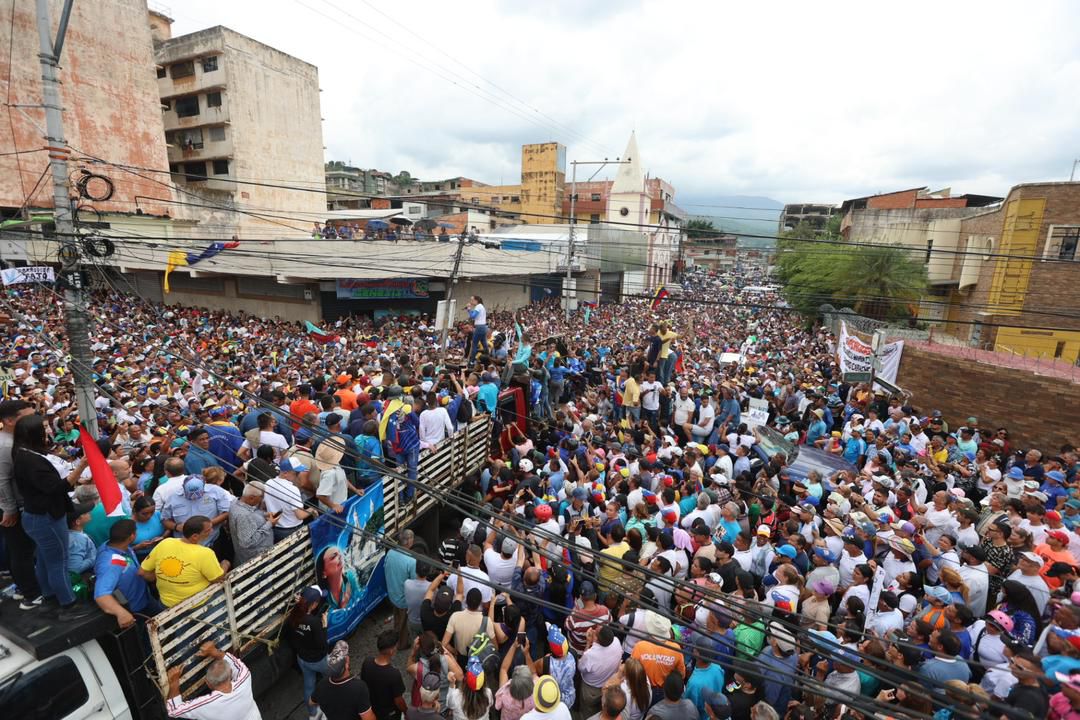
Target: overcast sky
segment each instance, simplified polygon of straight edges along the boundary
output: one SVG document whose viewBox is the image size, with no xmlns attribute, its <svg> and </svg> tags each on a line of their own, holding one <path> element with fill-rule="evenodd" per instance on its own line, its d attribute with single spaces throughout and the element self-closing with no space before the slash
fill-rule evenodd
<svg viewBox="0 0 1080 720">
<path fill-rule="evenodd" d="M 953 187 L 954 191 L 1001 195 L 1017 182 L 1068 179 L 1073 159 L 1080 155 L 1080 2 L 789 3 L 677 2 L 578 0 L 436 2 L 432 0 L 171 0 L 175 35 L 221 23 L 320 67 L 325 158 L 432 179 L 462 175 L 493 184 L 518 180 L 521 143 L 557 140 L 568 146 L 568 160 L 592 160 L 621 154 L 632 129 L 637 131 L 641 159 L 649 172 L 675 184 L 677 203 L 737 194 L 770 196 L 782 202 L 827 201 L 916 186 Z"/>
</svg>

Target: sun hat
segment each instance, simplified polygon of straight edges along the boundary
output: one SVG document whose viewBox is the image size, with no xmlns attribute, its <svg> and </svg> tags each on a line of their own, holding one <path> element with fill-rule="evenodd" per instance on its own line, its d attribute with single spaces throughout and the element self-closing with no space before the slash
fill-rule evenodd
<svg viewBox="0 0 1080 720">
<path fill-rule="evenodd" d="M 534 707 L 541 713 L 549 713 L 555 710 L 561 702 L 561 692 L 557 681 L 550 675 L 544 675 L 539 677 L 535 685 L 533 693 Z"/>
<path fill-rule="evenodd" d="M 645 626 L 646 632 L 655 639 L 662 642 L 670 639 L 672 625 L 670 620 L 652 610 L 646 612 Z"/>
</svg>

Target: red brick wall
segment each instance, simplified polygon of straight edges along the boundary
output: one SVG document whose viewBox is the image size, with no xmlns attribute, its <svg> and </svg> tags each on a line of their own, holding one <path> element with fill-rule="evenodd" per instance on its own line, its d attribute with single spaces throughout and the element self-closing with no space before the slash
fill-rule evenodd
<svg viewBox="0 0 1080 720">
<path fill-rule="evenodd" d="M 910 403 L 923 415 L 934 409 L 941 410 L 951 428 L 960 427 L 970 415 L 978 418 L 980 428 L 1008 427 L 1013 446 L 1020 449 L 1034 447 L 1054 455 L 1062 444 L 1080 444 L 1080 426 L 1076 424 L 1077 410 L 1080 405 L 1080 384 L 1057 378 L 1041 376 L 1031 372 L 978 362 L 967 358 L 945 356 L 925 349 L 908 346 L 904 349 L 897 380 L 900 386 L 914 393 Z"/>
<path fill-rule="evenodd" d="M 914 207 L 918 191 L 916 190 L 910 190 L 869 198 L 866 207 L 869 209 L 901 209 Z"/>
<path fill-rule="evenodd" d="M 915 204 L 915 208 L 928 208 L 932 209 L 943 208 L 963 208 L 967 207 L 967 198 L 958 197 L 956 198 L 926 198 L 916 199 Z"/>
<path fill-rule="evenodd" d="M 387 199 L 373 198 L 370 205 L 372 209 L 391 209 L 391 202 Z"/>
</svg>

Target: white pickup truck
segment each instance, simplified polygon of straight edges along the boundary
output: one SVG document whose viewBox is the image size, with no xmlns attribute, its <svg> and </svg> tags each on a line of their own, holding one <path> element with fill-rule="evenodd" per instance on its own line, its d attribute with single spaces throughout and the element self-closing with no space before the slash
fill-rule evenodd
<svg viewBox="0 0 1080 720">
<path fill-rule="evenodd" d="M 181 691 L 185 698 L 204 691 L 203 674 L 208 661 L 195 653 L 206 639 L 242 658 L 251 669 L 256 697 L 275 683 L 282 673 L 293 667 L 293 654 L 281 637 L 281 627 L 298 590 L 315 582 L 314 560 L 308 527 L 304 527 L 266 552 L 233 570 L 220 582 L 147 620 L 145 627 L 119 631 L 114 618 L 99 611 L 76 623 L 60 623 L 45 609 L 21 611 L 13 600 L 0 602 L 0 720 L 160 720 L 167 717 L 164 701 L 167 667 L 182 666 Z M 478 470 L 485 461 L 491 440 L 491 419 L 484 414 L 421 459 L 419 474 L 424 485 L 444 492 L 458 487 L 465 475 Z M 383 477 L 383 533 L 394 534 L 440 504 L 436 497 L 422 492 L 408 506 L 399 506 L 399 480 Z"/>
</svg>

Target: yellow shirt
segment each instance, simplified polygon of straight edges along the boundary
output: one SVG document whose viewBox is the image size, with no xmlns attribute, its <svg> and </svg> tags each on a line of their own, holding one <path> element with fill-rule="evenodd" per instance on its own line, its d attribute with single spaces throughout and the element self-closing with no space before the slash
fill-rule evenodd
<svg viewBox="0 0 1080 720">
<path fill-rule="evenodd" d="M 678 337 L 678 333 L 670 330 L 666 332 L 658 335 L 662 342 L 658 358 L 665 359 L 671 354 L 671 342 Z"/>
<path fill-rule="evenodd" d="M 209 548 L 201 545 L 185 542 L 178 538 L 167 538 L 159 543 L 141 564 L 142 570 L 155 573 L 160 600 L 166 607 L 170 607 L 206 588 L 214 580 L 224 574 L 213 551 Z"/>
<path fill-rule="evenodd" d="M 599 578 L 602 588 L 606 590 L 619 581 L 623 574 L 623 570 L 622 565 L 616 562 L 605 562 L 605 557 L 617 559 L 621 559 L 630 548 L 629 544 L 624 541 L 623 542 L 613 545 L 601 551 L 599 561 Z"/>
<path fill-rule="evenodd" d="M 630 376 L 625 383 L 622 395 L 624 406 L 635 407 L 640 405 L 640 387 L 634 378 Z"/>
<path fill-rule="evenodd" d="M 948 451 L 947 447 L 942 447 L 942 449 L 938 451 L 934 451 L 930 448 L 931 453 L 934 460 L 939 463 L 943 463 L 947 462 L 948 458 Z"/>
</svg>

